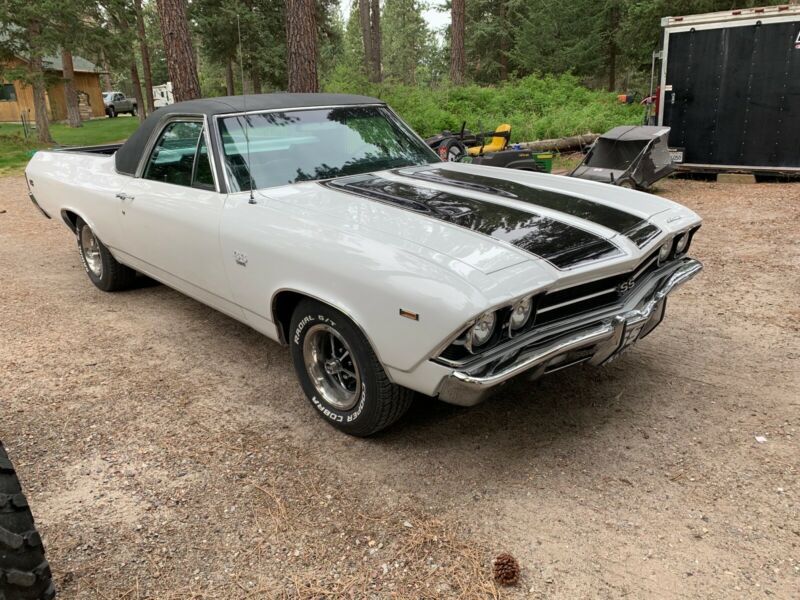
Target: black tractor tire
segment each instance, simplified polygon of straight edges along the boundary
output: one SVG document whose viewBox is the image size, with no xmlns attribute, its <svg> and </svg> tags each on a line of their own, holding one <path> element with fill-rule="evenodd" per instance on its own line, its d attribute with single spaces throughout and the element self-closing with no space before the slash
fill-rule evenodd
<svg viewBox="0 0 800 600">
<path fill-rule="evenodd" d="M 466 147 L 458 140 L 453 139 L 447 142 L 447 162 L 457 162 L 468 155 Z"/>
<path fill-rule="evenodd" d="M 90 266 L 81 241 L 85 227 L 92 236 L 95 236 L 91 229 L 82 219 L 77 218 L 75 230 L 80 259 L 89 278 L 96 287 L 107 292 L 113 292 L 129 289 L 135 285 L 136 271 L 118 262 L 113 256 L 108 249 L 99 239 L 95 237 L 100 256 L 101 266 L 100 273 L 95 273 Z"/>
<path fill-rule="evenodd" d="M 0 441 L 0 600 L 49 600 L 55 597 L 55 589 L 49 564 L 45 558 L 43 543 L 36 529 L 34 520 L 14 469 L 3 446 Z"/>
<path fill-rule="evenodd" d="M 362 331 L 343 313 L 323 303 L 309 299 L 300 302 L 294 311 L 291 321 L 289 342 L 295 371 L 306 396 L 323 419 L 338 429 L 350 435 L 364 437 L 372 435 L 388 427 L 403 416 L 412 403 L 414 392 L 391 382 Z M 322 326 L 334 331 L 349 347 L 354 359 L 350 364 L 360 376 L 361 384 L 355 405 L 345 409 L 338 408 L 327 401 L 313 383 L 304 355 L 304 347 L 308 333 L 318 328 Z"/>
</svg>

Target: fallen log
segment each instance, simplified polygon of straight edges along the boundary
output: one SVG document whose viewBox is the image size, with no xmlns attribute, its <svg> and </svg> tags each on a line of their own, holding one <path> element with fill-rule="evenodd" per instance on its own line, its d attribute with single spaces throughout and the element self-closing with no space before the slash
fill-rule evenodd
<svg viewBox="0 0 800 600">
<path fill-rule="evenodd" d="M 523 142 L 519 144 L 522 148 L 537 152 L 545 152 L 549 151 L 562 152 L 578 151 L 592 144 L 599 136 L 599 134 L 591 133 L 586 134 L 554 139 L 550 139 L 527 142 Z"/>
</svg>

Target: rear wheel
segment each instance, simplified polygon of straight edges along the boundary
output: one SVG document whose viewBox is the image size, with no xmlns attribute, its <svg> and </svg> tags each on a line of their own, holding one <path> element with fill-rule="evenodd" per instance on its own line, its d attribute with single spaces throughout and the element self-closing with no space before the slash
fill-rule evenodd
<svg viewBox="0 0 800 600">
<path fill-rule="evenodd" d="M 133 105 L 131 113 L 132 116 L 137 116 L 138 114 L 138 110 L 137 105 Z"/>
<path fill-rule="evenodd" d="M 49 565 L 45 558 L 42 541 L 36 530 L 32 515 L 14 469 L 1 442 L 0 445 L 0 598 L 7 600 L 49 600 L 55 597 L 55 590 Z"/>
<path fill-rule="evenodd" d="M 134 284 L 136 273 L 133 269 L 119 263 L 97 237 L 92 230 L 82 219 L 78 218 L 76 225 L 76 233 L 80 257 L 85 270 L 91 281 L 100 289 L 108 292 L 117 291 L 130 288 Z"/>
<path fill-rule="evenodd" d="M 450 140 L 447 144 L 447 153 L 446 160 L 449 162 L 457 162 L 466 154 L 465 147 L 457 140 Z"/>
<path fill-rule="evenodd" d="M 411 404 L 414 392 L 390 382 L 365 336 L 356 325 L 342 313 L 317 301 L 307 300 L 300 303 L 294 312 L 291 323 L 291 353 L 296 373 L 306 395 L 322 417 L 337 428 L 351 435 L 368 436 L 388 427 L 402 416 Z"/>
</svg>

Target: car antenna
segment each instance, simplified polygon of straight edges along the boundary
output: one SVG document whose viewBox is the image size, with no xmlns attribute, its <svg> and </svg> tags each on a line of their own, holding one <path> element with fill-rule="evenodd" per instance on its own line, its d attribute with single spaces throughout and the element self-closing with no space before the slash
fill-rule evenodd
<svg viewBox="0 0 800 600">
<path fill-rule="evenodd" d="M 253 181 L 251 167 L 249 139 L 246 102 L 247 94 L 245 84 L 243 62 L 243 52 L 240 22 L 240 17 L 237 12 L 237 29 L 239 45 L 240 70 L 241 74 L 243 102 L 244 120 L 244 124 L 243 129 L 245 137 L 247 161 L 247 168 L 249 183 L 249 204 L 256 204 L 254 197 L 253 186 Z"/>
</svg>

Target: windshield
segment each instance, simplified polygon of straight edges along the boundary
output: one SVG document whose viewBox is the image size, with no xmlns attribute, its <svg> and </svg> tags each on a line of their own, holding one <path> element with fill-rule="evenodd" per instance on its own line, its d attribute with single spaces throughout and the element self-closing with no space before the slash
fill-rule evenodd
<svg viewBox="0 0 800 600">
<path fill-rule="evenodd" d="M 107 101 L 112 99 L 113 93 L 111 92 L 104 92 L 102 96 L 104 101 Z"/>
<path fill-rule="evenodd" d="M 440 162 L 435 153 L 419 140 L 388 110 L 382 107 L 352 107 L 273 112 L 221 118 L 220 131 L 231 191 L 249 190 L 251 176 L 254 190 L 300 182 L 326 179 L 387 169 Z M 245 136 L 245 126 L 249 139 L 249 154 Z"/>
</svg>

